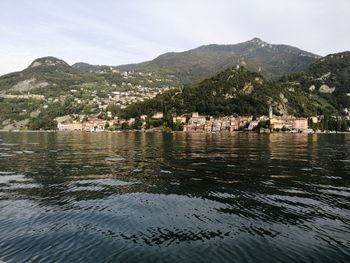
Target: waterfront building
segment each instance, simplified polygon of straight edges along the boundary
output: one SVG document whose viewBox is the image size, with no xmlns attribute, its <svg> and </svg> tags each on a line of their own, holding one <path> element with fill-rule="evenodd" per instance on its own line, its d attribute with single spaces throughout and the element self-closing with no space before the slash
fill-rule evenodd
<svg viewBox="0 0 350 263">
<path fill-rule="evenodd" d="M 164 116 L 163 112 L 157 112 L 150 118 L 157 120 L 164 118 Z"/>
</svg>

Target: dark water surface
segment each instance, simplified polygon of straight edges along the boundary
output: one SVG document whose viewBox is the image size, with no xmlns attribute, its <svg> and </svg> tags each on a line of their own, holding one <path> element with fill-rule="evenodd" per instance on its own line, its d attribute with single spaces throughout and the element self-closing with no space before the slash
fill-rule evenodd
<svg viewBox="0 0 350 263">
<path fill-rule="evenodd" d="M 342 134 L 335 135 L 274 134 L 268 135 L 246 134 L 206 134 L 119 133 L 0 133 L 0 260 L 7 262 L 350 262 L 350 135 Z"/>
</svg>

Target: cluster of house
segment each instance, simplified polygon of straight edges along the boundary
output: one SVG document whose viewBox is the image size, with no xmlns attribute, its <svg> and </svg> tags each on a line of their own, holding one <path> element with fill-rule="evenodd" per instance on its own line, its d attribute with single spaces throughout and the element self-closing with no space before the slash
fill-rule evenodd
<svg viewBox="0 0 350 263">
<path fill-rule="evenodd" d="M 170 90 L 174 88 L 169 86 L 161 88 L 156 88 L 144 87 L 140 85 L 134 86 L 130 83 L 127 84 L 129 90 L 127 91 L 116 91 L 111 93 L 113 94 L 108 94 L 108 98 L 109 102 L 114 102 L 114 103 L 122 108 L 125 108 L 127 104 L 128 105 L 132 103 L 141 102 L 145 100 L 151 99 L 155 97 L 159 94 Z"/>
<path fill-rule="evenodd" d="M 114 104 L 122 109 L 133 103 L 140 102 L 151 99 L 164 92 L 174 89 L 173 80 L 169 78 L 158 77 L 151 72 L 147 73 L 129 71 L 127 72 L 121 72 L 114 68 L 106 67 L 96 72 L 99 73 L 106 73 L 110 72 L 119 74 L 123 77 L 124 81 L 120 83 L 119 80 L 114 83 L 105 83 L 106 86 L 100 89 L 97 86 L 94 90 L 91 85 L 82 85 L 80 88 L 70 89 L 69 93 L 55 97 L 45 97 L 44 95 L 30 94 L 31 93 L 18 95 L 16 94 L 4 94 L 0 92 L 0 98 L 9 99 L 35 99 L 44 101 L 42 109 L 46 110 L 50 104 L 57 103 L 64 103 L 67 99 L 74 100 L 75 105 L 87 105 L 96 111 L 106 111 L 109 105 Z"/>
<path fill-rule="evenodd" d="M 207 132 L 211 132 L 228 131 L 230 132 L 238 130 L 245 127 L 251 120 L 252 122 L 252 117 L 248 117 L 244 116 L 240 117 L 221 117 L 217 118 L 202 116 L 195 112 L 192 115 L 188 122 L 184 126 L 184 132 L 196 132 L 200 131 Z"/>
<path fill-rule="evenodd" d="M 121 119 L 117 117 L 113 117 L 112 112 L 108 111 L 106 115 L 109 120 L 102 119 L 95 117 L 91 117 L 87 118 L 85 115 L 80 116 L 76 116 L 76 118 L 74 121 L 69 115 L 65 116 L 59 117 L 55 119 L 57 123 L 57 129 L 60 131 L 80 131 L 97 132 L 104 131 L 111 127 L 115 125 L 121 126 L 125 124 L 131 126 L 136 122 L 136 118 L 125 119 Z M 164 118 L 164 114 L 161 112 L 157 112 L 149 118 L 147 115 L 140 115 L 140 119 L 145 126 L 147 119 L 156 120 L 160 120 Z"/>
<path fill-rule="evenodd" d="M 270 111 L 269 116 L 259 116 L 253 120 L 253 116 L 227 116 L 215 118 L 210 116 L 201 116 L 198 112 L 194 112 L 190 115 L 176 116 L 172 118 L 174 123 L 183 124 L 183 132 L 219 132 L 224 131 L 231 132 L 241 130 L 247 130 L 251 131 L 257 128 L 259 125 L 267 130 L 284 130 L 282 129 L 293 131 L 310 131 L 308 128 L 308 118 L 298 118 L 290 115 L 276 116 Z M 109 127 L 116 125 L 122 126 L 124 123 L 130 126 L 134 124 L 136 120 L 134 117 L 127 120 L 117 118 L 119 117 L 112 118 L 112 112 L 106 112 L 110 120 L 105 120 L 94 117 L 81 120 L 72 121 L 69 117 L 61 117 L 57 119 L 58 124 L 57 129 L 63 131 L 72 131 L 76 130 L 81 131 L 88 131 L 92 132 L 97 131 L 104 131 Z M 147 119 L 156 120 L 160 120 L 164 118 L 163 112 L 156 112 L 153 116 L 149 117 L 146 115 L 139 116 L 141 121 L 145 126 Z M 312 123 L 318 123 L 318 118 L 316 117 L 312 117 Z"/>
<path fill-rule="evenodd" d="M 82 122 L 78 121 L 68 122 L 69 121 L 63 122 L 58 122 L 57 125 L 57 129 L 60 131 L 87 131 L 92 132 L 105 131 L 108 126 L 113 124 L 113 122 L 100 119 L 96 118 L 91 118 Z"/>
<path fill-rule="evenodd" d="M 32 99 L 43 100 L 46 98 L 42 95 L 30 94 L 29 93 L 26 95 L 18 95 L 4 94 L 0 94 L 0 98 L 7 99 Z"/>
<path fill-rule="evenodd" d="M 269 121 L 269 129 L 276 130 L 282 130 L 284 129 L 294 131 L 308 131 L 308 118 L 297 118 L 293 116 L 276 116 L 271 114 L 268 116 L 263 116 L 257 117 L 254 121 L 252 116 L 237 116 L 239 117 L 229 116 L 221 117 L 217 118 L 201 116 L 197 112 L 193 113 L 187 123 L 184 117 L 174 117 L 173 122 L 179 122 L 184 124 L 184 132 L 215 132 L 226 131 L 231 132 L 246 129 L 251 131 L 255 129 L 261 122 L 265 122 Z M 317 124 L 317 117 L 314 117 L 313 122 Z"/>
</svg>

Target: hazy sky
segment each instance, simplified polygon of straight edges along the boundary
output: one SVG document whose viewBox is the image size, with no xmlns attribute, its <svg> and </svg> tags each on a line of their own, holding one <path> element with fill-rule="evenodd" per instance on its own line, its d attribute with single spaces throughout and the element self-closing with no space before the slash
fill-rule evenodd
<svg viewBox="0 0 350 263">
<path fill-rule="evenodd" d="M 76 0 L 0 0 L 0 74 L 25 69 L 34 58 L 52 55 L 71 63 L 83 61 L 94 64 L 116 65 L 137 62 L 152 59 L 162 53 L 170 51 L 181 51 L 193 48 L 203 44 L 218 43 L 234 44 L 258 37 L 267 42 L 277 44 L 281 43 L 296 46 L 302 49 L 322 55 L 338 52 L 350 49 L 350 0 L 182 0 Z"/>
</svg>

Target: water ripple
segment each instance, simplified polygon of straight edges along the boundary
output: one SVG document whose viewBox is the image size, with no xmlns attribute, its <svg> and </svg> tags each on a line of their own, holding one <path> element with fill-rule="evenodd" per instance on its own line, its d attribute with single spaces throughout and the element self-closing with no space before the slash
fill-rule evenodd
<svg viewBox="0 0 350 263">
<path fill-rule="evenodd" d="M 231 262 L 347 262 L 350 257 L 350 172 L 350 136 L 345 134 L 339 135 L 272 134 L 264 135 L 239 133 L 235 134 L 89 133 L 23 133 L 0 133 L 0 260 L 7 262 Z"/>
</svg>

